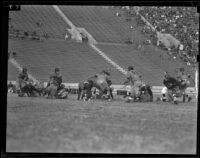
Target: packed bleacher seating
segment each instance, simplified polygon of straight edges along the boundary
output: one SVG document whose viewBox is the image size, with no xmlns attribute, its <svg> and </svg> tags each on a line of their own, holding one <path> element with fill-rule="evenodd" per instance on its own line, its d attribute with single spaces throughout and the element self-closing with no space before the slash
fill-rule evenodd
<svg viewBox="0 0 200 158">
<path fill-rule="evenodd" d="M 77 82 L 83 77 L 95 72 L 99 69 L 111 66 L 106 61 L 97 54 L 87 45 L 83 43 L 79 44 L 69 40 L 64 41 L 67 27 L 65 22 L 55 11 L 52 7 L 40 7 L 32 6 L 27 8 L 25 7 L 19 12 L 10 14 L 10 32 L 15 31 L 15 33 L 19 35 L 19 39 L 23 35 L 27 39 L 38 35 L 41 37 L 45 34 L 49 40 L 43 40 L 42 42 L 35 40 L 21 40 L 10 38 L 9 47 L 9 51 L 13 52 L 17 52 L 17 56 L 16 60 L 22 65 L 27 66 L 31 73 L 43 81 L 46 81 L 46 77 L 50 71 L 50 67 L 58 66 L 62 67 L 66 71 L 64 75 L 67 76 L 66 82 Z M 157 40 L 154 32 L 149 30 L 155 40 L 146 38 L 146 35 L 137 30 L 134 18 L 137 18 L 135 12 L 129 7 L 130 13 L 127 12 L 126 8 L 114 16 L 114 12 L 109 10 L 110 9 L 105 10 L 99 7 L 84 7 L 80 6 L 78 7 L 64 6 L 60 8 L 70 19 L 77 26 L 85 28 L 98 42 L 97 46 L 124 68 L 126 68 L 128 64 L 133 64 L 141 71 L 143 76 L 153 85 L 161 85 L 162 73 L 168 69 L 172 70 L 176 67 L 183 67 L 181 60 L 171 60 L 168 55 L 165 55 L 161 49 L 156 49 L 152 44 L 156 43 Z M 113 77 L 115 78 L 114 83 L 120 83 L 123 77 L 121 73 L 114 69 Z M 129 46 L 123 43 L 128 37 L 132 36 L 132 31 L 133 33 L 133 44 Z M 130 22 L 125 19 L 122 13 L 124 10 L 128 16 L 134 16 Z M 67 69 L 70 67 L 74 67 L 74 65 L 80 65 L 80 69 Z M 139 22 L 142 27 L 146 27 L 145 23 L 140 20 Z M 173 68 L 168 68 L 169 64 Z M 160 80 L 155 80 L 155 78 L 160 78 Z M 133 31 L 130 30 L 132 25 Z M 142 46 L 144 42 L 146 46 Z M 58 51 L 58 55 L 54 54 Z M 73 58 L 73 61 L 68 59 Z M 33 14 L 35 16 L 29 16 Z M 91 61 L 97 61 L 94 63 Z M 185 54 L 187 60 L 187 53 L 186 55 Z"/>
<path fill-rule="evenodd" d="M 140 14 L 144 16 L 155 28 L 160 30 L 160 31 L 165 33 L 169 33 L 179 40 L 184 46 L 183 52 L 185 52 L 190 61 L 195 61 L 194 56 L 198 55 L 198 41 L 199 33 L 198 29 L 199 21 L 199 16 L 196 10 L 196 8 L 192 7 L 142 7 L 144 8 L 140 10 Z"/>
<path fill-rule="evenodd" d="M 199 17 L 195 7 L 144 7 L 143 8 L 140 12 L 154 27 L 158 28 L 163 32 L 169 33 L 173 35 L 182 42 L 185 46 L 185 50 L 187 50 L 190 56 L 192 56 L 196 55 L 197 51 L 198 51 L 196 45 L 197 47 L 199 33 L 198 30 Z"/>
<path fill-rule="evenodd" d="M 151 24 L 156 28 L 156 30 L 161 32 L 162 33 L 168 33 L 170 34 L 180 41 L 183 45 L 183 49 L 184 50 L 179 53 L 180 58 L 189 65 L 196 62 L 196 56 L 198 53 L 199 30 L 199 14 L 197 13 L 197 9 L 194 7 L 137 7 L 138 10 L 140 14 L 141 15 Z M 137 24 L 139 26 L 143 26 L 143 28 L 142 32 L 147 34 L 150 36 L 151 42 L 152 44 L 156 45 L 157 38 L 155 32 L 150 29 L 151 28 L 146 26 L 144 21 L 142 21 L 140 16 L 135 16 L 138 14 L 133 14 L 134 7 L 121 7 L 122 10 L 128 11 L 128 15 L 136 18 Z"/>
</svg>

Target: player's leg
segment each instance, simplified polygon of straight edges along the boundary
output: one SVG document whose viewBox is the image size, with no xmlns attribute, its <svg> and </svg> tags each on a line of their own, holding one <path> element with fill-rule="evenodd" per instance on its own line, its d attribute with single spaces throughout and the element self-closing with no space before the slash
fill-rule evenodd
<svg viewBox="0 0 200 158">
<path fill-rule="evenodd" d="M 136 81 L 134 85 L 135 91 L 135 96 L 138 101 L 140 98 L 141 93 L 139 92 L 141 92 L 140 89 L 142 86 L 142 82 L 138 81 Z"/>
<path fill-rule="evenodd" d="M 163 89 L 161 91 L 161 96 L 162 94 L 161 100 L 165 102 L 168 100 L 168 91 L 167 87 L 163 87 Z"/>
<path fill-rule="evenodd" d="M 146 87 L 147 91 L 150 96 L 150 102 L 154 101 L 153 100 L 153 93 L 150 86 L 148 85 L 146 85 Z"/>
<path fill-rule="evenodd" d="M 135 97 L 136 101 L 139 101 L 140 97 L 140 90 L 139 86 L 135 85 L 134 87 L 135 91 Z"/>
<path fill-rule="evenodd" d="M 54 99 L 55 97 L 55 95 L 57 91 L 57 87 L 53 84 L 52 84 L 47 88 L 48 94 L 49 92 L 48 98 L 50 99 Z"/>
<path fill-rule="evenodd" d="M 52 86 L 51 96 L 54 98 L 56 98 L 57 91 L 58 87 L 55 85 Z"/>
<path fill-rule="evenodd" d="M 132 100 L 134 101 L 136 97 L 135 88 L 135 86 L 131 86 L 130 91 L 130 97 L 127 99 Z"/>
<path fill-rule="evenodd" d="M 83 88 L 83 83 L 79 83 L 78 88 L 78 93 L 77 100 L 80 100 Z"/>
</svg>

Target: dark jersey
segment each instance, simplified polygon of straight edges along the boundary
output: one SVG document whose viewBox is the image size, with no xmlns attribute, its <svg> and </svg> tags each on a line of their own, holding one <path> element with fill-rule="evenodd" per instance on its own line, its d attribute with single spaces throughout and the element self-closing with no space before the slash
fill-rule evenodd
<svg viewBox="0 0 200 158">
<path fill-rule="evenodd" d="M 169 79 L 165 79 L 164 78 L 163 83 L 168 89 L 172 89 L 179 85 L 179 83 L 175 78 L 171 77 L 167 78 Z"/>
<path fill-rule="evenodd" d="M 58 75 L 54 73 L 50 75 L 50 84 L 55 84 L 56 86 L 60 86 L 62 82 L 62 75 Z"/>
<path fill-rule="evenodd" d="M 106 80 L 109 86 L 113 85 L 112 84 L 112 81 L 108 79 Z"/>
<path fill-rule="evenodd" d="M 25 81 L 28 81 L 29 77 L 28 79 L 28 74 L 26 73 L 21 72 L 18 77 L 18 79 Z"/>
<path fill-rule="evenodd" d="M 18 77 L 18 83 L 20 88 L 25 86 L 27 83 L 26 81 L 30 80 L 29 79 L 28 74 L 26 73 L 21 72 Z"/>
</svg>

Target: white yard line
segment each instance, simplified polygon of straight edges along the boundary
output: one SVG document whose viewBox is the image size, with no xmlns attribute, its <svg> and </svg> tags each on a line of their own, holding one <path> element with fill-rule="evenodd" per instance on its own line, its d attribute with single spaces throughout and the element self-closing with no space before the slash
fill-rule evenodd
<svg viewBox="0 0 200 158">
<path fill-rule="evenodd" d="M 112 60 L 102 51 L 93 44 L 88 44 L 101 56 L 109 63 L 113 66 L 119 71 L 125 75 L 126 75 L 127 71 L 126 73 L 126 70 L 125 70 L 115 62 Z"/>
<path fill-rule="evenodd" d="M 71 28 L 75 28 L 75 26 L 65 15 L 60 9 L 57 5 L 53 5 L 53 7 L 57 12 L 63 19 Z"/>
<path fill-rule="evenodd" d="M 105 53 L 102 51 L 97 47 L 93 44 L 89 44 L 89 47 L 90 45 L 93 49 L 94 50 L 101 56 L 110 64 L 113 66 L 119 71 L 123 74 L 125 75 L 127 73 L 126 70 L 125 70 L 119 65 L 107 56 L 106 53 Z M 76 28 L 76 27 L 66 16 L 60 9 L 58 6 L 54 5 L 53 7 L 57 12 L 63 19 L 71 28 Z"/>
</svg>

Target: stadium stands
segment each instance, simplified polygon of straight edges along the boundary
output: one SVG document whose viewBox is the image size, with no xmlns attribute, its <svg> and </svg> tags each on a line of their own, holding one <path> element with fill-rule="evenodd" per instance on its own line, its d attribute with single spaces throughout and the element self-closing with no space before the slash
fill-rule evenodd
<svg viewBox="0 0 200 158">
<path fill-rule="evenodd" d="M 177 59 L 175 60 L 172 59 L 166 54 L 162 51 L 154 49 L 154 47 L 150 46 L 146 46 L 138 50 L 133 47 L 128 46 L 130 47 L 112 46 L 98 46 L 99 48 L 105 52 L 110 57 L 120 65 L 123 67 L 127 67 L 127 65 L 134 65 L 136 70 L 140 73 L 147 82 L 152 85 L 162 85 L 163 75 L 164 72 L 167 71 L 175 75 L 173 70 L 177 67 L 184 67 L 187 71 L 191 73 L 191 69 L 189 68 Z"/>
<path fill-rule="evenodd" d="M 184 46 L 183 50 L 188 54 L 189 61 L 193 62 L 194 61 L 191 57 L 197 56 L 198 52 L 199 32 L 199 15 L 197 12 L 196 8 L 192 7 L 142 7 L 141 11 L 140 9 L 140 14 L 144 16 L 155 28 L 162 32 L 171 34 L 179 40 L 181 41 L 181 42 Z"/>
<path fill-rule="evenodd" d="M 176 38 L 181 41 L 181 42 L 184 46 L 183 49 L 184 50 L 179 52 L 179 56 L 181 57 L 183 61 L 189 65 L 196 63 L 196 56 L 198 53 L 199 30 L 199 15 L 195 7 L 126 7 L 122 6 L 120 7 L 112 7 L 111 11 L 114 8 L 115 12 L 120 12 L 120 15 L 122 15 L 130 20 L 135 19 L 137 22 L 137 28 L 142 27 L 141 32 L 145 34 L 146 37 L 150 38 L 151 43 L 155 45 L 156 45 L 157 38 L 155 32 L 150 29 L 151 28 L 146 27 L 145 23 L 142 21 L 139 15 L 135 14 L 135 10 L 139 11 L 140 15 L 142 15 L 150 24 L 158 30 L 156 31 L 160 31 L 163 33 L 170 33 Z"/>
<path fill-rule="evenodd" d="M 109 64 L 90 47 L 86 44 L 80 44 L 70 41 L 64 41 L 67 25 L 51 6 L 22 6 L 22 10 L 19 12 L 12 12 L 10 15 L 11 19 L 9 24 L 12 24 L 13 28 L 21 31 L 34 32 L 42 35 L 44 33 L 48 34 L 50 38 L 48 40 L 40 41 L 13 39 L 9 39 L 9 50 L 17 52 L 18 56 L 16 60 L 22 65 L 27 67 L 32 74 L 41 81 L 47 81 L 49 73 L 52 72 L 54 67 L 60 67 L 64 78 L 64 82 L 78 82 L 86 78 L 86 77 L 94 74 L 101 70 L 112 66 Z M 170 59 L 166 52 L 158 48 L 151 45 L 145 45 L 143 44 L 148 38 L 136 29 L 132 30 L 133 45 L 126 45 L 125 42 L 130 36 L 130 24 L 135 27 L 136 20 L 133 18 L 131 22 L 124 22 L 125 18 L 115 16 L 113 10 L 105 9 L 101 7 L 93 6 L 86 7 L 80 6 L 60 6 L 60 8 L 75 25 L 86 29 L 99 43 L 97 47 L 104 51 L 107 55 L 125 69 L 129 65 L 135 65 L 136 68 L 146 81 L 152 85 L 161 86 L 163 74 L 164 71 L 174 71 L 174 69 L 181 66 L 186 67 L 179 59 L 174 60 Z M 120 84 L 123 82 L 124 76 L 113 67 L 112 72 L 113 83 Z M 185 68 L 190 72 L 191 72 L 191 68 Z"/>
<path fill-rule="evenodd" d="M 90 32 L 95 39 L 100 42 L 121 43 L 125 43 L 125 42 L 130 36 L 130 24 L 126 23 L 124 23 L 124 19 L 114 16 L 114 12 L 111 11 L 107 9 L 103 9 L 102 7 L 94 6 L 85 7 L 81 6 L 60 6 L 61 9 L 77 27 L 83 27 Z M 140 38 L 141 35 L 137 37 Z"/>
<path fill-rule="evenodd" d="M 63 82 L 69 82 L 74 83 L 79 82 L 87 78 L 87 77 L 95 74 L 103 69 L 109 68 L 112 66 L 107 63 L 104 59 L 97 54 L 86 44 L 80 44 L 72 42 L 60 41 L 56 41 L 52 40 L 41 42 L 26 40 L 14 40 L 10 40 L 9 49 L 14 49 L 18 52 L 18 56 L 17 60 L 22 66 L 26 66 L 31 74 L 34 74 L 35 77 L 41 81 L 47 81 L 50 73 L 57 67 L 61 68 L 61 72 L 63 76 Z M 125 78 L 121 73 L 114 69 L 111 70 L 113 78 L 113 83 L 119 83 Z"/>
<path fill-rule="evenodd" d="M 22 32 L 28 32 L 29 34 L 33 34 L 31 33 L 36 32 L 38 35 L 43 36 L 46 34 L 52 38 L 60 38 L 64 39 L 64 37 L 66 33 L 66 28 L 68 28 L 68 26 L 56 12 L 52 7 L 53 6 L 23 6 L 20 11 L 14 12 L 10 12 L 10 18 L 11 16 L 10 25 L 14 26 L 13 27 L 12 30 L 18 30 Z"/>
</svg>

